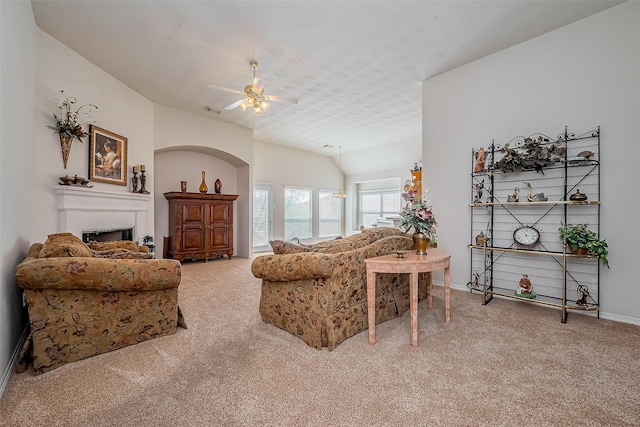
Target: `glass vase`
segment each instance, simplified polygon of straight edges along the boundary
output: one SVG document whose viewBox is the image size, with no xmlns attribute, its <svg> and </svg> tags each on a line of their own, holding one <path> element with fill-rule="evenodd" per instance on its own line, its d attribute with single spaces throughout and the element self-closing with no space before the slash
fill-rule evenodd
<svg viewBox="0 0 640 427">
<path fill-rule="evenodd" d="M 202 176 L 202 181 L 200 185 L 199 190 L 202 193 L 207 193 L 208 189 L 208 186 L 206 185 L 205 176 L 205 171 L 203 171 L 201 172 Z"/>
</svg>

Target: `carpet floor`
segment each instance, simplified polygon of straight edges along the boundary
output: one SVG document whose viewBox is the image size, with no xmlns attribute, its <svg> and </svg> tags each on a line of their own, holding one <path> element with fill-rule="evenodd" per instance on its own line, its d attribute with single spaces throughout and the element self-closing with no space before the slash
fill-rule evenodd
<svg viewBox="0 0 640 427">
<path fill-rule="evenodd" d="M 410 347 L 410 313 L 378 325 L 376 346 L 368 346 L 367 330 L 343 342 L 333 351 L 312 349 L 294 335 L 262 322 L 258 310 L 261 282 L 250 274 L 251 260 L 237 258 L 185 263 L 178 298 L 189 328 L 179 329 L 176 334 L 79 361 L 35 377 L 32 369 L 11 376 L 0 402 L 0 426 L 485 426 L 640 426 L 640 327 L 571 313 L 566 324 L 561 324 L 559 310 L 500 298 L 483 307 L 479 294 L 452 290 L 450 324 L 444 324 L 443 288 L 435 285 L 433 305 L 429 311 L 424 301 L 419 306 L 419 347 Z"/>
</svg>

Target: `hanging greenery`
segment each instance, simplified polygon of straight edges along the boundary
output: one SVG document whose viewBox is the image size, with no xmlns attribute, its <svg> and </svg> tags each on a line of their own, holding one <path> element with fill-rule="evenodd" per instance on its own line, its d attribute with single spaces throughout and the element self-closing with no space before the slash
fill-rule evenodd
<svg viewBox="0 0 640 427">
<path fill-rule="evenodd" d="M 493 168 L 505 173 L 516 172 L 527 170 L 534 170 L 544 174 L 544 168 L 561 161 L 566 149 L 561 143 L 561 139 L 552 144 L 549 139 L 543 136 L 539 136 L 534 138 L 530 137 L 525 138 L 521 146 L 512 148 L 507 142 L 499 151 L 504 155 L 495 164 Z"/>
</svg>

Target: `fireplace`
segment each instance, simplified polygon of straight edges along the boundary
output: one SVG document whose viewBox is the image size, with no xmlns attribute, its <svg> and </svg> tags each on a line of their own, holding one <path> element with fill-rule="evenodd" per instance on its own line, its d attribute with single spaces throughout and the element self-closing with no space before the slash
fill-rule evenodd
<svg viewBox="0 0 640 427">
<path fill-rule="evenodd" d="M 114 192 L 81 187 L 61 186 L 54 189 L 57 196 L 58 209 L 59 213 L 58 232 L 69 232 L 85 240 L 85 234 L 90 236 L 95 235 L 112 240 L 134 240 L 141 241 L 146 232 L 146 219 L 149 203 L 152 199 L 151 195 L 145 194 L 122 192 Z"/>
<path fill-rule="evenodd" d="M 82 241 L 86 243 L 91 241 L 98 242 L 103 242 L 125 240 L 132 241 L 134 228 L 125 228 L 127 229 L 105 230 L 87 230 L 83 231 L 82 236 Z"/>
</svg>

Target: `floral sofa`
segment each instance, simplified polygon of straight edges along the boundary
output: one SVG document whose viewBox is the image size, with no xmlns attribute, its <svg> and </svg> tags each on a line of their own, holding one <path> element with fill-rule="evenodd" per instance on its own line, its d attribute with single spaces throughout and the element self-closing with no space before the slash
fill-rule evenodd
<svg viewBox="0 0 640 427">
<path fill-rule="evenodd" d="M 364 259 L 393 253 L 398 250 L 413 250 L 412 239 L 396 228 L 372 228 L 355 235 L 340 239 L 321 242 L 311 246 L 296 245 L 281 241 L 272 241 L 273 255 L 258 256 L 252 263 L 252 272 L 255 277 L 262 279 L 261 297 L 259 310 L 263 321 L 295 334 L 310 346 L 320 349 L 327 347 L 331 351 L 344 340 L 368 328 L 366 272 Z M 379 274 L 376 281 L 376 324 L 400 316 L 410 308 L 409 276 L 405 274 Z M 430 273 L 422 273 L 419 278 L 419 300 L 424 299 L 431 284 Z"/>
<path fill-rule="evenodd" d="M 186 327 L 177 304 L 178 288 L 181 278 L 181 265 L 177 260 L 149 259 L 152 255 L 140 249 L 136 242 L 114 242 L 86 244 L 70 233 L 51 234 L 44 244 L 33 243 L 25 260 L 16 267 L 17 284 L 23 288 L 27 301 L 31 333 L 26 343 L 18 370 L 24 370 L 31 360 L 36 374 L 46 372 L 64 364 L 161 336 L 175 333 L 178 325 Z"/>
</svg>

